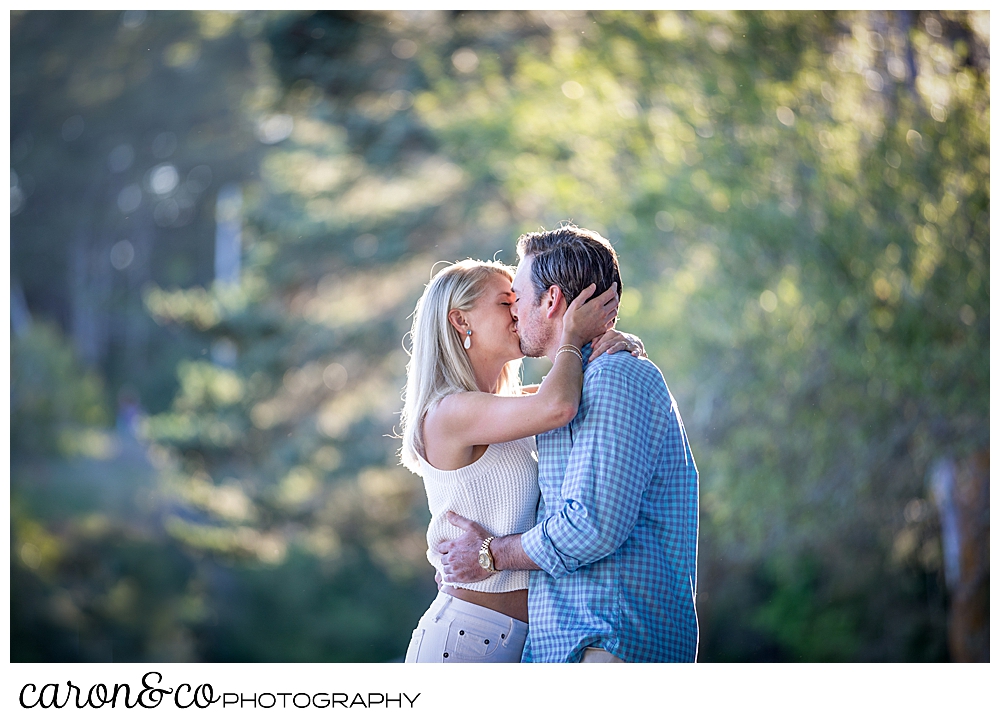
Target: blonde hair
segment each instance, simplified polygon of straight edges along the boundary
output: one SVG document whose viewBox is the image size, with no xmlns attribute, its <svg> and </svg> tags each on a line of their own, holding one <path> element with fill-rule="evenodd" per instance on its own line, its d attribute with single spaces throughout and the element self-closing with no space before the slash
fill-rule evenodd
<svg viewBox="0 0 1000 723">
<path fill-rule="evenodd" d="M 466 259 L 453 264 L 439 271 L 427 285 L 415 308 L 410 336 L 411 342 L 401 417 L 402 436 L 401 461 L 403 466 L 420 475 L 420 458 L 424 453 L 422 422 L 427 410 L 449 394 L 478 390 L 472 365 L 463 346 L 464 338 L 449 322 L 448 313 L 453 309 L 469 311 L 486 290 L 486 282 L 496 273 L 513 281 L 513 271 L 501 262 Z M 520 383 L 521 359 L 507 362 L 500 373 L 497 393 L 503 395 L 518 394 Z"/>
</svg>

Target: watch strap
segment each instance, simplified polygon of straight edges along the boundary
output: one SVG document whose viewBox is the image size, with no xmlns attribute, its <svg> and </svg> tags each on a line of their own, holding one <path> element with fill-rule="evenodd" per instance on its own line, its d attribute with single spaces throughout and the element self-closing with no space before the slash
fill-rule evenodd
<svg viewBox="0 0 1000 723">
<path fill-rule="evenodd" d="M 497 571 L 495 567 L 493 558 L 489 548 L 490 543 L 496 536 L 489 536 L 484 540 L 480 549 L 479 558 L 480 564 L 483 568 L 492 573 Z"/>
</svg>

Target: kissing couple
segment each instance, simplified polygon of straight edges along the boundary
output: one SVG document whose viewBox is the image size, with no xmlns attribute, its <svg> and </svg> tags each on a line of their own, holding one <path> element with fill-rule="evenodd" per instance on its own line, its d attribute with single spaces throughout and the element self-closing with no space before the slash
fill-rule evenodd
<svg viewBox="0 0 1000 723">
<path fill-rule="evenodd" d="M 414 312 L 402 416 L 402 464 L 423 478 L 431 515 L 428 558 L 437 570 L 439 593 L 413 631 L 405 662 L 695 662 L 698 644 L 697 589 L 698 474 L 678 408 L 661 374 L 636 337 L 614 330 L 622 285 L 616 252 L 607 239 L 593 231 L 565 224 L 554 230 L 528 233 L 517 239 L 517 271 L 499 262 L 464 260 L 440 270 L 427 285 Z M 548 357 L 553 366 L 540 385 L 520 386 L 521 357 Z"/>
</svg>

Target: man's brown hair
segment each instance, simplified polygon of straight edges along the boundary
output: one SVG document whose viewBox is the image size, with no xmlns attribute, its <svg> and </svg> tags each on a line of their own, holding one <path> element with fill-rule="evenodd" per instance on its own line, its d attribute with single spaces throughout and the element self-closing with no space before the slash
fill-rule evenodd
<svg viewBox="0 0 1000 723">
<path fill-rule="evenodd" d="M 609 241 L 595 231 L 581 228 L 571 224 L 566 224 L 549 231 L 532 232 L 521 235 L 516 243 L 519 258 L 532 257 L 531 280 L 535 290 L 534 304 L 553 285 L 560 287 L 568 305 L 586 287 L 592 283 L 596 284 L 595 297 L 607 290 L 613 282 L 617 283 L 617 294 L 621 297 L 622 285 L 617 256 Z"/>
</svg>

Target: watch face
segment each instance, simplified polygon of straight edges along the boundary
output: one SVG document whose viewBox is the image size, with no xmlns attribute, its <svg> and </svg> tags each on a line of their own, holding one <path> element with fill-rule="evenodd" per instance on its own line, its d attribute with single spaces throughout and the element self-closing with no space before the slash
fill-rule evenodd
<svg viewBox="0 0 1000 723">
<path fill-rule="evenodd" d="M 479 556 L 479 564 L 485 569 L 489 569 L 491 561 L 487 552 L 481 552 Z"/>
</svg>

